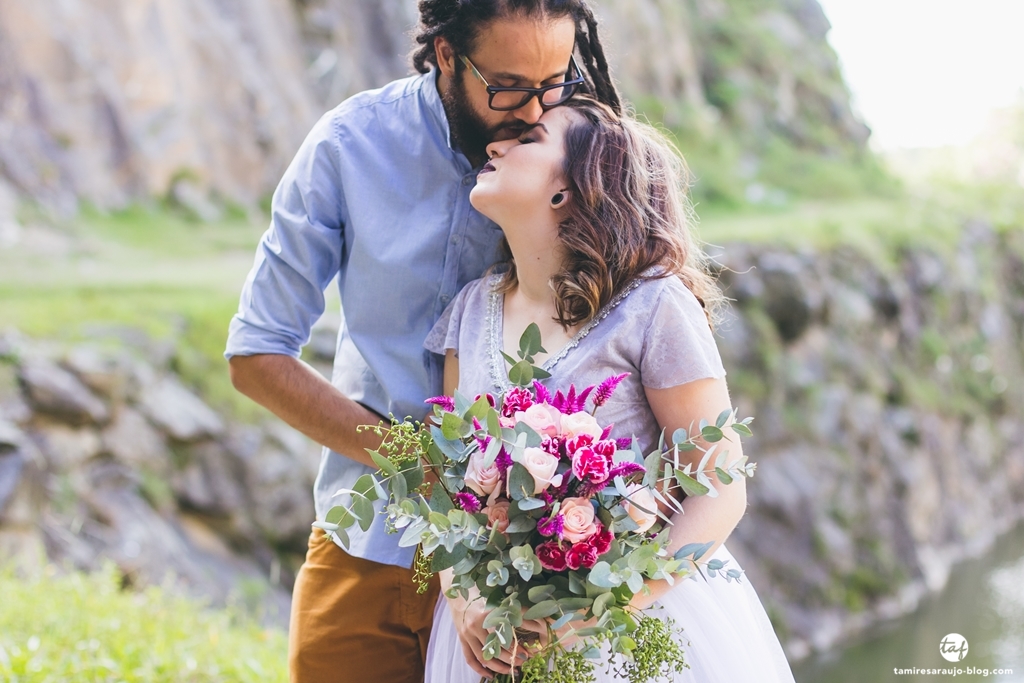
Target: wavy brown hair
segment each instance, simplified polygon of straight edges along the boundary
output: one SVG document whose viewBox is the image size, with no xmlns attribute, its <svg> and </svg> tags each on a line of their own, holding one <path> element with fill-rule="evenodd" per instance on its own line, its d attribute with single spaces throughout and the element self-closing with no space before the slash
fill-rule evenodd
<svg viewBox="0 0 1024 683">
<path fill-rule="evenodd" d="M 563 268 L 550 282 L 556 296 L 556 320 L 566 329 L 589 321 L 627 285 L 638 278 L 679 277 L 701 303 L 711 324 L 723 297 L 708 269 L 708 260 L 691 232 L 693 215 L 687 194 L 689 171 L 675 146 L 659 130 L 628 115 L 618 116 L 610 108 L 589 97 L 575 96 L 564 105 L 575 112 L 565 136 L 564 174 L 571 194 L 559 227 L 559 238 L 568 254 Z M 512 260 L 498 287 L 507 292 L 517 285 L 516 267 Z"/>
</svg>

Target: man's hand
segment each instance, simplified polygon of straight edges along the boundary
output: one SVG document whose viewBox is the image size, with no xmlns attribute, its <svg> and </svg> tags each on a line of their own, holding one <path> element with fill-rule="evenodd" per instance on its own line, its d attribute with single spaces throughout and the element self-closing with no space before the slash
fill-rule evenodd
<svg viewBox="0 0 1024 683">
<path fill-rule="evenodd" d="M 293 427 L 320 444 L 361 463 L 376 468 L 365 448 L 375 449 L 380 446 L 380 439 L 370 430 L 357 431 L 360 425 L 376 425 L 382 422 L 381 417 L 360 404 L 346 397 L 312 368 L 298 359 L 283 355 L 263 354 L 250 356 L 233 356 L 230 361 L 231 380 L 236 389 L 275 414 Z"/>
</svg>

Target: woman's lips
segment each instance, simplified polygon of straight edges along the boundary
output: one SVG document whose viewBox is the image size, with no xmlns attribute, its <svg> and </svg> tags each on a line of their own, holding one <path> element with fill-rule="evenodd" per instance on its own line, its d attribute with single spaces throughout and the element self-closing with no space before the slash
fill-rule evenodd
<svg viewBox="0 0 1024 683">
<path fill-rule="evenodd" d="M 485 173 L 492 172 L 496 170 L 494 166 L 488 161 L 481 169 L 477 174 L 480 175 Z"/>
</svg>

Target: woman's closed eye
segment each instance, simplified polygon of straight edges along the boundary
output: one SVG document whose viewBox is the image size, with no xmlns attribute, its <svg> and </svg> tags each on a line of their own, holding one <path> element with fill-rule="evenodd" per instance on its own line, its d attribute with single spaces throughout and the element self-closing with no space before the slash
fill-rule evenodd
<svg viewBox="0 0 1024 683">
<path fill-rule="evenodd" d="M 518 138 L 517 142 L 520 144 L 526 144 L 531 143 L 537 141 L 532 137 L 528 135 Z"/>
</svg>

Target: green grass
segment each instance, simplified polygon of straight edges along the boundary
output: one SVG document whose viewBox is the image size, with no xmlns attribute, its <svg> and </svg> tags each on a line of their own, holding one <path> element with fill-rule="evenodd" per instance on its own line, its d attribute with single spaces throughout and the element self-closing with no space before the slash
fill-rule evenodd
<svg viewBox="0 0 1024 683">
<path fill-rule="evenodd" d="M 265 225 L 233 215 L 216 224 L 195 223 L 163 208 L 135 207 L 113 214 L 101 214 L 87 208 L 73 221 L 53 223 L 28 215 L 23 243 L 0 251 L 0 330 L 13 327 L 29 337 L 55 339 L 69 343 L 97 337 L 97 324 L 136 327 L 156 340 L 172 339 L 176 349 L 171 365 L 215 407 L 247 421 L 258 420 L 267 413 L 232 389 L 223 355 L 229 321 L 237 308 L 240 290 L 252 262 L 255 247 Z"/>
<path fill-rule="evenodd" d="M 4 596 L 0 617 L 0 679 L 13 683 L 86 682 L 153 683 L 260 682 L 287 681 L 287 641 L 284 632 L 264 629 L 228 610 L 209 610 L 193 600 L 177 597 L 157 586 L 138 592 L 122 590 L 120 574 L 110 565 L 96 574 L 51 575 L 33 580 L 17 579 L 9 573 L 0 573 L 0 595 Z"/>
</svg>

